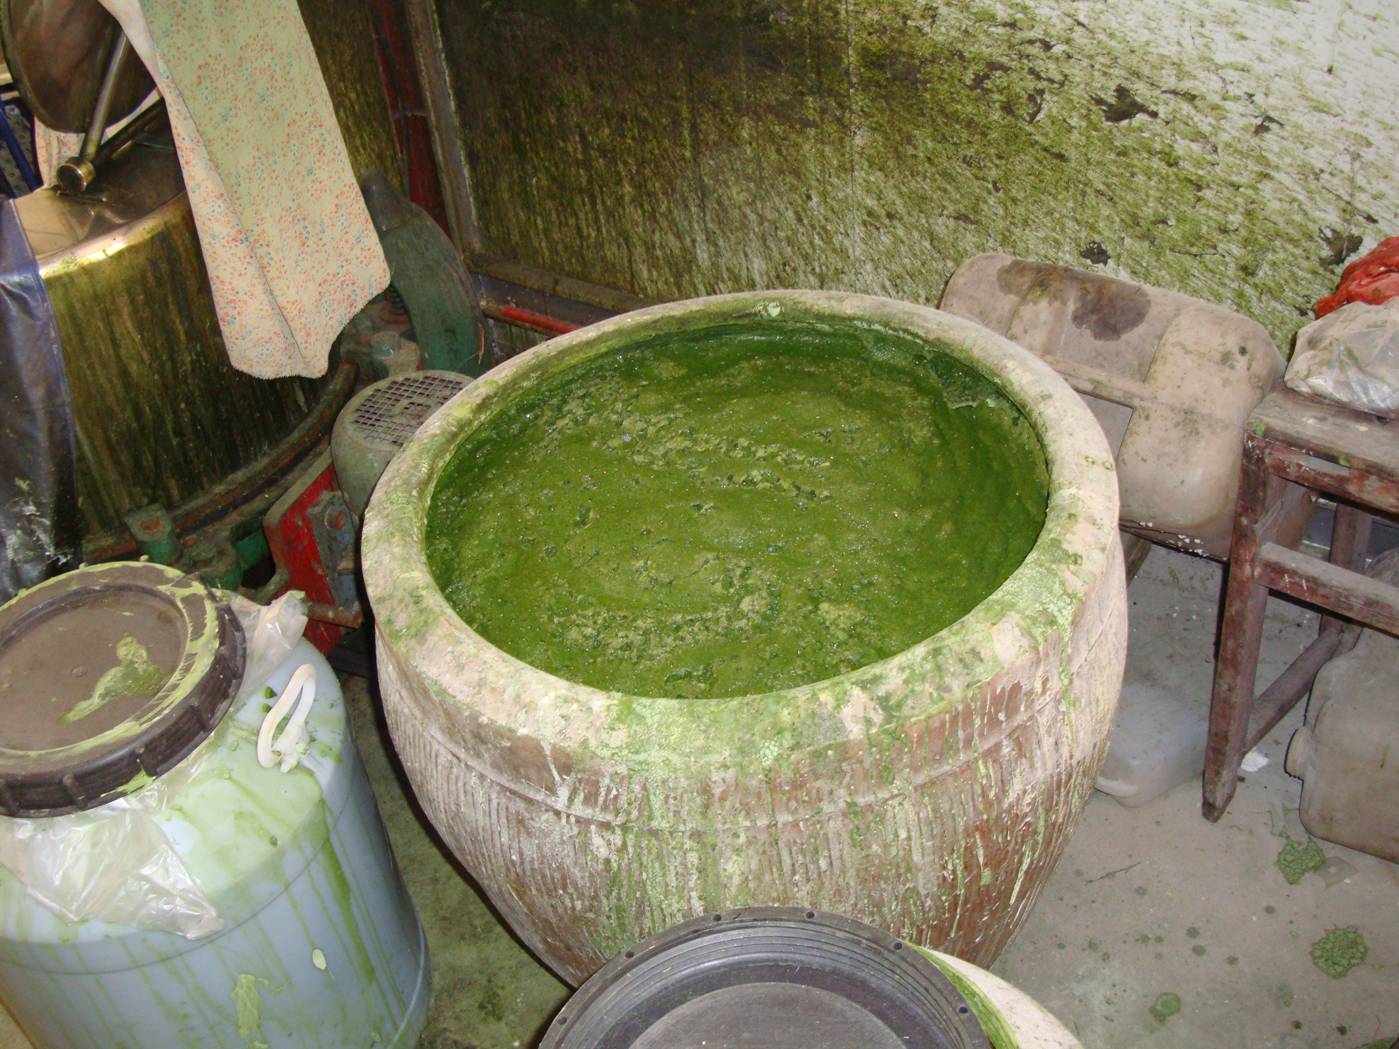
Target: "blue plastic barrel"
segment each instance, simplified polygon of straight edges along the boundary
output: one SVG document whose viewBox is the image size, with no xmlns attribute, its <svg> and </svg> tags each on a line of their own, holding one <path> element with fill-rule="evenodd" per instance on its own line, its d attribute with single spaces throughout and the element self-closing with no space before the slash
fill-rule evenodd
<svg viewBox="0 0 1399 1049">
<path fill-rule="evenodd" d="M 304 639 L 265 684 L 278 694 L 301 664 L 313 664 L 318 692 L 307 723 L 312 742 L 300 765 L 287 773 L 258 764 L 255 740 L 269 700 L 263 688 L 253 689 L 186 761 L 199 760 L 199 771 L 162 810 L 161 827 L 216 911 L 223 928 L 201 939 L 92 921 L 69 923 L 35 900 L 13 874 L 0 867 L 0 995 L 37 1049 L 382 1049 L 413 1046 L 424 1024 L 429 994 L 429 964 L 422 928 L 399 875 L 362 764 L 353 744 L 344 698 L 330 666 Z M 114 808 L 110 805 L 53 820 L 92 819 Z"/>
</svg>

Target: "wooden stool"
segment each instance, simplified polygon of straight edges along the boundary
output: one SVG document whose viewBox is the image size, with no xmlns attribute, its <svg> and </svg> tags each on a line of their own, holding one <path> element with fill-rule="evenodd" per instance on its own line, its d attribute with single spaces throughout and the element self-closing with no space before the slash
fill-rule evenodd
<svg viewBox="0 0 1399 1049">
<path fill-rule="evenodd" d="M 1318 671 L 1342 646 L 1342 628 L 1347 620 L 1399 634 L 1399 588 L 1366 577 L 1357 571 L 1367 549 L 1372 513 L 1399 516 L 1399 423 L 1332 405 L 1281 388 L 1261 402 L 1250 417 L 1245 442 L 1214 685 L 1203 781 L 1203 814 L 1212 821 L 1220 818 L 1235 793 L 1241 760 L 1309 690 Z M 1324 612 L 1318 637 L 1260 696 L 1254 693 L 1264 611 L 1270 589 L 1315 605 Z M 1277 542 L 1286 506 L 1301 493 L 1312 499 L 1323 493 L 1335 498 L 1338 505 L 1328 564 Z"/>
</svg>

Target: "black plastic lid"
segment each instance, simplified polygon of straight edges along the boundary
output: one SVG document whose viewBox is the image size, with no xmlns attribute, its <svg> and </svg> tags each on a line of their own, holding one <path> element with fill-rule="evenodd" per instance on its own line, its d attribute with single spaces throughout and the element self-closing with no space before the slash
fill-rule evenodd
<svg viewBox="0 0 1399 1049">
<path fill-rule="evenodd" d="M 120 562 L 85 567 L 30 588 L 0 608 L 0 812 L 10 816 L 52 816 L 94 807 L 131 792 L 177 765 L 217 726 L 235 697 L 244 667 L 244 637 L 236 618 L 197 580 L 166 566 L 142 562 Z"/>
<path fill-rule="evenodd" d="M 831 914 L 774 907 L 731 911 L 691 921 L 647 940 L 614 959 L 587 981 L 557 1015 L 539 1049 L 734 1049 L 756 1047 L 774 1049 L 989 1049 L 990 1043 L 965 998 L 930 961 L 890 935 L 850 919 Z"/>
</svg>

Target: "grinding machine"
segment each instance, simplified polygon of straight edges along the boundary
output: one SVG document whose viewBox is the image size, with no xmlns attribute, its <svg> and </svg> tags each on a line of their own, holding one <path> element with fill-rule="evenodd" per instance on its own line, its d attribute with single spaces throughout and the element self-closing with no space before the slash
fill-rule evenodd
<svg viewBox="0 0 1399 1049">
<path fill-rule="evenodd" d="M 391 373 L 427 366 L 477 373 L 481 354 L 478 309 L 470 279 L 445 233 L 382 172 L 367 172 L 362 188 L 390 267 L 393 285 L 356 316 L 336 344 L 327 373 L 316 379 L 258 379 L 235 370 L 228 360 L 163 102 L 113 19 L 93 0 L 6 0 L 0 6 L 0 28 L 7 65 L 24 105 L 49 129 L 83 137 L 74 154 L 57 165 L 53 183 L 14 201 L 15 212 L 38 266 L 61 348 L 44 377 L 71 441 L 59 442 L 37 461 L 52 461 L 54 566 L 138 555 L 193 571 L 210 584 L 268 597 L 292 585 L 314 594 L 311 638 L 327 650 L 358 618 L 353 567 L 355 525 L 324 503 L 338 498 L 326 448 L 333 421 L 358 386 Z M 345 79 L 363 68 L 363 55 L 336 54 L 327 78 L 352 151 L 361 164 L 382 160 L 370 139 L 383 136 Z M 317 4 L 305 5 L 308 28 L 319 40 L 329 37 Z M 367 35 L 354 46 L 374 58 Z"/>
<path fill-rule="evenodd" d="M 237 586 L 246 570 L 267 557 L 257 518 L 286 473 L 321 440 L 356 382 L 355 367 L 335 360 L 323 379 L 260 380 L 233 370 L 225 351 L 193 220 L 161 99 L 151 97 L 152 83 L 111 17 L 95 2 L 8 0 L 0 8 L 5 59 L 25 104 L 52 131 L 84 134 L 78 152 L 58 165 L 55 183 L 15 201 L 16 216 L 37 262 L 62 349 L 56 379 L 73 442 L 54 451 L 54 486 L 76 493 L 76 513 L 52 523 L 59 541 L 89 561 L 144 554 L 158 561 L 178 561 L 222 586 Z"/>
</svg>

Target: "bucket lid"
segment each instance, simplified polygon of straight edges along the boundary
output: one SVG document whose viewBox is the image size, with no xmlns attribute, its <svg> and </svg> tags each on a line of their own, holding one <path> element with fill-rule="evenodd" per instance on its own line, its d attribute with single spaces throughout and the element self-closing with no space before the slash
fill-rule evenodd
<svg viewBox="0 0 1399 1049">
<path fill-rule="evenodd" d="M 721 1049 L 760 1045 L 774 1049 L 830 1049 L 853 1046 L 878 1049 L 989 1049 L 988 1039 L 964 997 L 932 963 L 894 937 L 856 921 L 832 914 L 775 907 L 732 911 L 691 921 L 647 940 L 614 959 L 590 978 L 556 1016 L 539 1049 Z"/>
<path fill-rule="evenodd" d="M 24 591 L 0 609 L 0 812 L 13 816 L 52 816 L 94 807 L 131 792 L 177 765 L 218 725 L 237 692 L 244 666 L 244 637 L 235 617 L 197 580 L 166 566 L 143 562 L 119 562 L 81 568 Z"/>
</svg>

